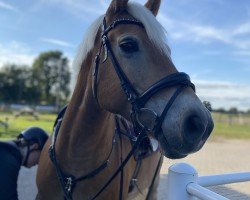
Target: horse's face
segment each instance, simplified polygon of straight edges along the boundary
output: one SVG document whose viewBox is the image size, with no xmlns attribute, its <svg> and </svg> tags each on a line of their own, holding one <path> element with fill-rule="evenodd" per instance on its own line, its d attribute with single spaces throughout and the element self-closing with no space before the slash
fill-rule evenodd
<svg viewBox="0 0 250 200">
<path fill-rule="evenodd" d="M 160 79 L 177 71 L 170 58 L 151 42 L 144 28 L 136 25 L 126 24 L 118 26 L 108 34 L 112 49 L 119 64 L 133 86 L 139 93 L 143 93 L 148 88 Z M 186 88 L 177 97 L 167 113 L 161 126 L 161 131 L 157 134 L 157 138 L 165 155 L 170 158 L 179 158 L 184 157 L 190 153 L 198 151 L 203 145 L 213 129 L 213 122 L 209 111 L 204 106 L 191 88 Z M 101 106 L 111 112 L 120 114 L 129 119 L 129 115 L 131 107 L 120 85 L 120 83 L 112 63 L 108 57 L 106 62 L 101 64 L 100 68 L 98 86 L 98 99 Z M 160 90 L 147 101 L 144 107 L 154 111 L 160 116 L 171 97 L 174 93 L 177 87 L 175 86 Z M 116 19 L 125 18 L 132 18 L 132 16 L 125 11 L 116 12 L 111 8 L 119 5 L 111 5 L 107 17 L 107 25 Z M 160 1 L 149 1 L 152 7 L 151 11 L 156 14 L 158 10 L 156 4 Z M 143 117 L 145 121 L 150 121 L 145 114 Z"/>
</svg>

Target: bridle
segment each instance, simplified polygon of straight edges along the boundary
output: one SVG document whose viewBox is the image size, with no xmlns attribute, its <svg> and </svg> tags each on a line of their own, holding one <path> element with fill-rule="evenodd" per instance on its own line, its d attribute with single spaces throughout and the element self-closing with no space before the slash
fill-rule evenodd
<svg viewBox="0 0 250 200">
<path fill-rule="evenodd" d="M 97 88 L 98 70 L 100 62 L 100 54 L 104 48 L 104 60 L 101 62 L 105 62 L 109 56 L 111 61 L 117 75 L 120 81 L 121 88 L 122 88 L 127 98 L 131 105 L 131 120 L 135 128 L 139 132 L 144 129 L 149 132 L 153 132 L 156 138 L 160 130 L 165 117 L 170 108 L 177 97 L 185 88 L 190 87 L 195 91 L 195 87 L 193 83 L 191 83 L 189 76 L 185 73 L 179 72 L 166 76 L 155 83 L 151 86 L 144 92 L 141 94 L 135 89 L 122 69 L 112 49 L 111 44 L 108 37 L 108 33 L 119 25 L 126 24 L 131 24 L 139 26 L 145 28 L 141 22 L 134 19 L 128 19 L 124 18 L 122 19 L 118 19 L 112 22 L 107 28 L 105 16 L 103 20 L 101 39 L 102 39 L 100 47 L 98 52 L 95 58 L 95 65 L 93 73 L 93 90 L 95 98 L 98 102 L 97 92 Z M 174 86 L 179 86 L 174 93 L 166 105 L 160 116 L 157 115 L 155 111 L 144 107 L 145 105 L 151 97 L 161 90 L 165 88 L 173 87 Z M 140 116 L 146 113 L 152 116 L 152 121 L 155 123 L 151 126 L 148 126 L 140 120 Z"/>
<path fill-rule="evenodd" d="M 153 132 L 156 138 L 160 131 L 164 119 L 176 98 L 185 88 L 190 87 L 195 91 L 195 87 L 193 83 L 191 83 L 189 76 L 182 72 L 172 74 L 161 79 L 148 88 L 148 89 L 140 95 L 130 82 L 120 65 L 114 54 L 108 37 L 108 33 L 119 25 L 128 24 L 136 25 L 144 28 L 142 23 L 134 19 L 117 19 L 108 26 L 106 24 L 106 20 L 104 16 L 102 27 L 101 42 L 99 50 L 95 58 L 95 64 L 93 72 L 93 90 L 94 96 L 98 104 L 97 91 L 98 85 L 97 83 L 101 52 L 104 50 L 104 63 L 109 57 L 120 81 L 120 84 L 131 106 L 131 121 L 137 134 L 136 140 L 131 150 L 125 158 L 126 159 L 121 159 L 121 163 L 117 170 L 113 174 L 96 194 L 90 199 L 92 200 L 96 199 L 109 185 L 120 172 L 121 174 L 119 199 L 122 200 L 123 184 L 123 170 L 127 163 L 133 155 L 144 138 L 147 137 L 147 133 Z M 52 141 L 49 152 L 51 161 L 54 165 L 65 199 L 72 200 L 73 188 L 77 182 L 91 178 L 98 174 L 108 166 L 108 161 L 112 151 L 114 142 L 113 141 L 111 151 L 107 159 L 98 167 L 89 173 L 77 178 L 62 171 L 56 157 L 55 146 L 56 140 L 59 130 L 66 109 L 65 107 L 59 115 L 56 121 Z M 173 86 L 178 86 L 171 98 L 167 103 L 160 116 L 157 115 L 156 112 L 148 108 L 144 108 L 145 105 L 152 96 L 164 88 L 175 87 Z M 145 114 L 146 113 L 152 116 L 152 121 L 154 122 L 151 126 L 147 126 L 141 119 L 141 115 Z M 158 163 L 156 171 L 152 182 L 150 188 L 154 183 L 155 178 L 160 167 L 161 158 Z M 150 192 L 151 188 L 147 194 L 147 199 Z"/>
</svg>

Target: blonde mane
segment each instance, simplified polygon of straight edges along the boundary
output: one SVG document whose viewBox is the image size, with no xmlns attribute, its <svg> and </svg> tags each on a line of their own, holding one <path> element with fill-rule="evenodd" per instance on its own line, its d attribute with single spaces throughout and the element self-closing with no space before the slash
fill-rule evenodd
<svg viewBox="0 0 250 200">
<path fill-rule="evenodd" d="M 168 56 L 170 59 L 170 50 L 167 44 L 166 32 L 163 26 L 158 22 L 153 14 L 145 7 L 137 3 L 133 2 L 129 2 L 128 4 L 127 11 L 135 18 L 141 22 L 144 26 L 147 34 L 152 43 L 164 54 Z M 87 55 L 91 50 L 93 48 L 96 35 L 105 15 L 101 15 L 103 16 L 98 17 L 87 30 L 83 41 L 80 45 L 76 56 L 73 63 L 74 71 L 78 71 L 79 70 L 82 63 Z"/>
</svg>

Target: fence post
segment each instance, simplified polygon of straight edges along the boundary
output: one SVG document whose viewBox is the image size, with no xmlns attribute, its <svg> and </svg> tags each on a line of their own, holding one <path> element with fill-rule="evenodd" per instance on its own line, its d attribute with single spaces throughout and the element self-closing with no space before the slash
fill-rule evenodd
<svg viewBox="0 0 250 200">
<path fill-rule="evenodd" d="M 184 163 L 180 163 L 170 166 L 168 172 L 168 189 L 167 200 L 184 200 L 197 199 L 188 194 L 187 190 L 187 186 L 190 182 L 197 183 L 198 178 L 198 174 L 195 168 L 194 169 L 191 165 Z"/>
</svg>

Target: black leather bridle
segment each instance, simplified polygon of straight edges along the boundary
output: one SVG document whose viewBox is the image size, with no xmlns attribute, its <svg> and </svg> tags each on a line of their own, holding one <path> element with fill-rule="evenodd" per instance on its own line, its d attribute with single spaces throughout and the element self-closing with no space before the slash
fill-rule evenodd
<svg viewBox="0 0 250 200">
<path fill-rule="evenodd" d="M 103 48 L 105 55 L 103 62 L 105 62 L 109 56 L 112 63 L 116 73 L 120 81 L 120 84 L 127 98 L 131 105 L 131 120 L 133 123 L 136 130 L 140 132 L 143 129 L 153 132 L 156 137 L 160 130 L 165 117 L 168 111 L 177 97 L 185 88 L 190 87 L 195 91 L 195 87 L 193 83 L 191 83 L 189 76 L 185 73 L 179 72 L 166 76 L 155 83 L 151 86 L 144 92 L 141 94 L 135 89 L 122 69 L 112 49 L 111 44 L 108 37 L 108 33 L 112 30 L 119 25 L 126 24 L 133 24 L 145 28 L 141 22 L 134 19 L 118 19 L 113 22 L 107 27 L 106 22 L 106 18 L 103 19 L 102 32 L 101 36 L 102 40 L 101 45 L 97 54 L 95 58 L 95 67 L 93 73 L 93 87 L 94 95 L 98 103 L 97 92 L 97 88 L 98 70 L 100 62 L 100 55 Z M 160 116 L 157 115 L 156 112 L 148 108 L 144 108 L 145 105 L 151 97 L 164 88 L 168 88 L 178 86 L 174 93 L 166 105 Z M 146 113 L 152 116 L 152 121 L 154 122 L 152 126 L 148 126 L 139 119 L 141 115 Z"/>
<path fill-rule="evenodd" d="M 175 73 L 167 76 L 161 79 L 151 86 L 144 92 L 140 95 L 130 82 L 120 65 L 113 52 L 108 36 L 109 32 L 119 25 L 128 24 L 136 25 L 144 28 L 142 23 L 134 19 L 117 19 L 108 26 L 106 24 L 106 20 L 104 16 L 102 27 L 101 42 L 99 50 L 95 58 L 95 66 L 93 72 L 93 93 L 98 103 L 97 92 L 98 83 L 97 83 L 101 52 L 104 50 L 104 63 L 109 57 L 120 81 L 120 84 L 127 98 L 131 105 L 131 121 L 137 134 L 136 140 L 131 150 L 126 157 L 122 160 L 120 165 L 118 168 L 102 187 L 91 199 L 92 200 L 96 199 L 109 185 L 120 172 L 121 174 L 119 199 L 122 200 L 123 174 L 123 169 L 135 152 L 143 139 L 146 137 L 148 132 L 153 132 L 156 138 L 160 131 L 164 119 L 176 98 L 185 88 L 190 87 L 195 91 L 195 87 L 193 83 L 191 83 L 189 76 L 182 72 Z M 72 200 L 73 190 L 74 187 L 77 182 L 91 178 L 99 173 L 108 166 L 108 162 L 110 154 L 112 153 L 113 145 L 111 151 L 107 159 L 98 167 L 92 171 L 90 173 L 77 178 L 69 174 L 62 171 L 56 157 L 55 146 L 56 140 L 66 107 L 64 110 L 59 114 L 54 130 L 52 143 L 49 150 L 50 158 L 55 167 L 58 178 L 64 194 L 64 198 L 68 200 Z M 177 87 L 177 88 L 163 110 L 159 117 L 156 112 L 148 108 L 144 108 L 145 105 L 152 96 L 164 88 Z M 141 120 L 141 115 L 145 114 L 146 113 L 152 116 L 152 126 L 149 126 Z M 152 186 L 160 167 L 160 163 L 162 159 L 160 159 L 151 185 Z M 151 190 L 151 188 L 148 193 L 147 200 Z"/>
</svg>

